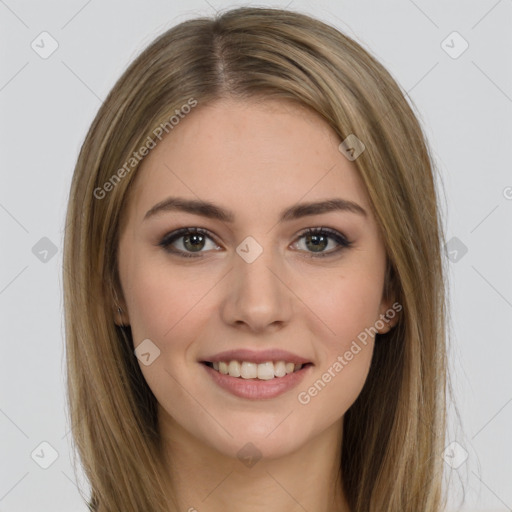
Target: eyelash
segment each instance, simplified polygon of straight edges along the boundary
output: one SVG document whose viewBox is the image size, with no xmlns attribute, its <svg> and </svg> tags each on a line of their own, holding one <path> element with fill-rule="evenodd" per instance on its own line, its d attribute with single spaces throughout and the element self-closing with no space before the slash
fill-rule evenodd
<svg viewBox="0 0 512 512">
<path fill-rule="evenodd" d="M 179 229 L 166 235 L 158 244 L 166 251 L 179 257 L 192 258 L 202 257 L 200 253 L 196 254 L 186 252 L 170 248 L 171 244 L 177 240 L 187 235 L 192 235 L 197 234 L 206 236 L 215 242 L 214 238 L 209 231 L 202 228 L 187 228 Z M 297 238 L 297 241 L 306 236 L 311 235 L 326 235 L 340 245 L 338 248 L 324 253 L 316 253 L 310 252 L 310 257 L 314 258 L 331 256 L 338 253 L 344 249 L 348 248 L 354 243 L 346 238 L 343 234 L 331 229 L 322 227 L 320 228 L 309 228 L 301 233 Z"/>
</svg>

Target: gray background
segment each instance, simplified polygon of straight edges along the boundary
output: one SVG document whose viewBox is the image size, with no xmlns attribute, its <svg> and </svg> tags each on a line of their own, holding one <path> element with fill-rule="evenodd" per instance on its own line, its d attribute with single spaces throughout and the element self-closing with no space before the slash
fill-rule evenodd
<svg viewBox="0 0 512 512">
<path fill-rule="evenodd" d="M 183 20 L 242 3 L 195 0 L 190 2 L 73 0 L 65 2 L 0 0 L 1 62 L 0 72 L 1 148 L 0 224 L 2 237 L 0 270 L 1 362 L 0 431 L 1 435 L 0 512 L 33 511 L 85 511 L 76 482 L 86 490 L 81 473 L 74 474 L 71 462 L 71 443 L 64 396 L 64 354 L 61 279 L 62 238 L 68 189 L 79 148 L 99 106 L 128 63 L 161 32 Z M 510 328 L 512 317 L 512 173 L 511 169 L 512 101 L 512 0 L 434 2 L 421 0 L 367 1 L 298 1 L 259 4 L 295 8 L 330 22 L 365 46 L 386 66 L 408 94 L 421 119 L 442 176 L 443 207 L 445 219 L 452 313 L 450 354 L 456 402 L 462 422 L 451 411 L 448 443 L 457 442 L 444 454 L 451 479 L 451 511 L 512 511 L 512 381 L 511 374 L 512 352 Z M 40 53 L 51 48 L 51 39 L 39 35 L 46 30 L 58 44 L 57 50 L 45 60 L 31 47 L 32 41 Z M 465 502 L 461 505 L 462 485 L 465 489 Z"/>
</svg>

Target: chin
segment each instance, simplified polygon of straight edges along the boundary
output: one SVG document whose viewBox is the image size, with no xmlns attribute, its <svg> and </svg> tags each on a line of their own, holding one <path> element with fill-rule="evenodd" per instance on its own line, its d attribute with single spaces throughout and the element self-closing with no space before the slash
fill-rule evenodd
<svg viewBox="0 0 512 512">
<path fill-rule="evenodd" d="M 259 420 L 252 421 L 248 414 L 243 419 L 230 421 L 229 417 L 225 417 L 226 422 L 233 437 L 228 436 L 222 429 L 220 435 L 212 436 L 212 430 L 203 433 L 205 442 L 227 457 L 236 458 L 253 455 L 258 457 L 262 457 L 268 460 L 277 459 L 289 455 L 298 450 L 309 441 L 309 426 L 303 422 L 297 422 L 297 417 L 292 421 L 293 413 L 286 419 L 288 412 L 277 416 L 273 414 L 260 415 Z M 244 415 L 243 411 L 239 415 Z"/>
</svg>

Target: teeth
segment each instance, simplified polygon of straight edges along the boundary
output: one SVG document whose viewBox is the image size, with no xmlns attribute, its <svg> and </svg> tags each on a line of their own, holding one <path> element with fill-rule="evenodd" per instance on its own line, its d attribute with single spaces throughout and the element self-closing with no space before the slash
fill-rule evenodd
<svg viewBox="0 0 512 512">
<path fill-rule="evenodd" d="M 279 378 L 299 370 L 302 368 L 303 364 L 295 364 L 290 362 L 280 361 L 273 362 L 271 361 L 258 364 L 250 362 L 232 360 L 228 362 L 213 362 L 213 368 L 223 374 L 246 379 L 251 379 L 270 380 L 276 377 Z"/>
<path fill-rule="evenodd" d="M 282 377 L 286 375 L 287 374 L 286 370 L 286 366 L 284 361 L 279 361 L 275 363 L 274 364 L 274 375 L 277 377 Z"/>
<path fill-rule="evenodd" d="M 254 363 L 246 362 L 242 362 L 241 367 L 240 373 L 242 378 L 247 379 L 256 378 L 257 376 L 258 371 L 257 369 L 258 365 Z"/>
<path fill-rule="evenodd" d="M 229 365 L 228 366 L 228 372 L 230 376 L 236 377 L 240 377 L 241 375 L 241 366 L 239 362 L 237 361 L 230 361 Z"/>
<path fill-rule="evenodd" d="M 274 366 L 273 362 L 268 362 L 264 363 L 258 364 L 257 375 L 258 379 L 265 380 L 269 380 L 274 378 Z"/>
</svg>

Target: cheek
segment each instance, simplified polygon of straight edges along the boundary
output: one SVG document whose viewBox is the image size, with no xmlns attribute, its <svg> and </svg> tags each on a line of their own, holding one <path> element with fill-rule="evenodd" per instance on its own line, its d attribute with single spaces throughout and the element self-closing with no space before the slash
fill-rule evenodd
<svg viewBox="0 0 512 512">
<path fill-rule="evenodd" d="M 297 395 L 297 401 L 308 415 L 322 418 L 321 425 L 327 425 L 339 419 L 351 406 L 359 395 L 367 379 L 373 353 L 375 332 L 372 328 L 378 318 L 378 309 L 380 302 L 380 290 L 372 279 L 360 279 L 355 274 L 349 278 L 339 279 L 336 287 L 310 308 L 319 311 L 322 322 L 311 320 L 310 330 L 316 331 L 316 352 L 318 363 L 312 379 L 304 383 Z M 326 335 L 325 324 L 329 328 Z"/>
<path fill-rule="evenodd" d="M 192 347 L 202 328 L 208 319 L 208 315 L 201 306 L 210 287 L 204 280 L 196 282 L 189 278 L 185 279 L 167 266 L 165 269 L 154 264 L 137 266 L 129 277 L 131 285 L 126 294 L 134 345 L 138 346 L 144 339 L 150 339 L 159 349 L 158 357 L 148 365 L 138 362 L 145 379 L 157 399 L 167 410 L 175 412 L 175 404 L 179 403 L 183 408 L 190 400 L 178 383 L 186 381 L 189 367 L 186 363 L 188 350 Z M 193 414 L 193 406 L 189 412 Z"/>
<path fill-rule="evenodd" d="M 201 312 L 200 303 L 212 285 L 204 277 L 194 279 L 189 273 L 186 279 L 168 265 L 164 266 L 149 262 L 148 263 L 135 265 L 126 273 L 128 283 L 125 290 L 125 294 L 130 317 L 130 322 L 135 345 L 145 338 L 153 339 L 163 351 L 172 339 L 174 343 L 183 338 L 177 334 L 183 330 L 188 332 L 193 331 L 193 323 L 198 321 L 198 316 Z"/>
<path fill-rule="evenodd" d="M 303 288 L 304 303 L 317 315 L 308 315 L 310 323 L 309 327 L 311 331 L 316 333 L 319 340 L 325 340 L 326 346 L 321 348 L 329 353 L 338 352 L 343 352 L 349 348 L 351 342 L 367 329 L 374 326 L 379 317 L 379 310 L 382 296 L 383 276 L 363 269 L 353 269 L 353 271 L 343 271 L 343 273 L 325 280 L 322 287 L 317 287 L 315 292 L 307 292 L 308 288 Z M 313 289 L 309 285 L 309 290 Z"/>
<path fill-rule="evenodd" d="M 303 385 L 297 397 L 299 403 L 313 414 L 323 414 L 326 422 L 333 421 L 346 412 L 358 396 L 367 378 L 373 352 L 375 331 L 375 323 L 379 317 L 383 280 L 383 271 L 378 263 L 374 267 L 354 268 L 350 271 L 345 271 L 325 284 L 324 293 L 310 293 L 305 300 L 312 311 L 319 315 L 309 315 L 309 330 L 316 334 L 316 353 L 319 363 L 313 379 Z"/>
<path fill-rule="evenodd" d="M 311 417 L 316 419 L 311 421 L 313 434 L 319 433 L 328 426 L 342 418 L 359 396 L 367 378 L 373 349 L 373 342 L 371 341 L 364 345 L 358 342 L 346 351 L 338 354 L 334 354 L 327 364 L 318 368 L 313 379 L 303 385 L 297 394 L 297 401 L 300 414 L 306 423 Z M 346 357 L 351 353 L 350 360 Z"/>
</svg>

